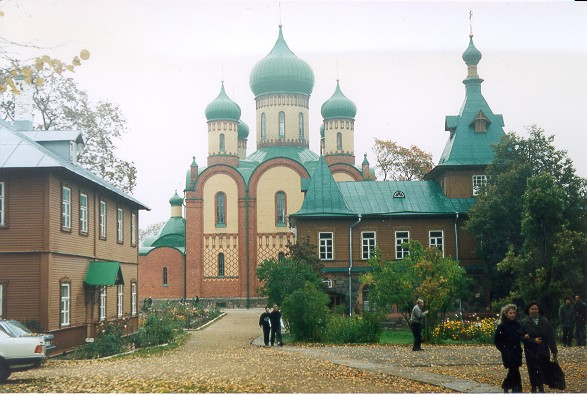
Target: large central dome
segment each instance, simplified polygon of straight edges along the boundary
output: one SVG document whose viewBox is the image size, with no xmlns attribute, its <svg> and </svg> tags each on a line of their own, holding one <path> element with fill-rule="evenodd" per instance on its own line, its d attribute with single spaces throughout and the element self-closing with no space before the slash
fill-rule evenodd
<svg viewBox="0 0 587 397">
<path fill-rule="evenodd" d="M 314 83 L 314 75 L 310 66 L 304 61 L 296 56 L 288 47 L 283 37 L 281 26 L 279 26 L 279 36 L 271 52 L 254 66 L 251 72 L 250 79 L 250 87 L 255 96 L 266 94 L 301 94 L 310 95 L 313 89 Z"/>
</svg>

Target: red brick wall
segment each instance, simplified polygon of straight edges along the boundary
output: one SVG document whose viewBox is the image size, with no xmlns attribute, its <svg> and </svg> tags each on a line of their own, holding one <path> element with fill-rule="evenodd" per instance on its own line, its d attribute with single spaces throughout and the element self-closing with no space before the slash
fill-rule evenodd
<svg viewBox="0 0 587 397">
<path fill-rule="evenodd" d="M 140 283 L 138 304 L 140 309 L 141 302 L 146 298 L 150 297 L 154 299 L 159 298 L 172 298 L 177 299 L 184 296 L 184 262 L 182 253 L 173 248 L 165 247 L 153 249 L 148 255 L 139 257 L 139 279 Z M 167 267 L 167 286 L 163 286 L 163 268 Z"/>
</svg>

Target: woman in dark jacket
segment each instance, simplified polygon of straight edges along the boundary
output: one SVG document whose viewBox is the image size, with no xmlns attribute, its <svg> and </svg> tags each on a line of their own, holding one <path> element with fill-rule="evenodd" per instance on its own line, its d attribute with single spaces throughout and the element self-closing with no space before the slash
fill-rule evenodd
<svg viewBox="0 0 587 397">
<path fill-rule="evenodd" d="M 522 388 L 521 377 L 519 369 L 522 364 L 522 350 L 521 346 L 522 334 L 521 325 L 516 321 L 517 307 L 513 304 L 508 304 L 501 309 L 500 316 L 500 321 L 497 327 L 494 337 L 494 343 L 496 347 L 501 353 L 504 367 L 509 370 L 502 384 L 503 391 L 507 393 L 510 388 L 513 393 L 522 393 Z"/>
<path fill-rule="evenodd" d="M 550 359 L 551 351 L 553 355 L 553 361 L 556 361 L 558 352 L 555 339 L 554 331 L 548 320 L 542 315 L 543 311 L 537 301 L 531 301 L 526 308 L 525 313 L 529 315 L 522 322 L 522 331 L 524 335 L 524 348 L 530 381 L 533 394 L 537 391 L 544 392 L 545 377 Z"/>
</svg>

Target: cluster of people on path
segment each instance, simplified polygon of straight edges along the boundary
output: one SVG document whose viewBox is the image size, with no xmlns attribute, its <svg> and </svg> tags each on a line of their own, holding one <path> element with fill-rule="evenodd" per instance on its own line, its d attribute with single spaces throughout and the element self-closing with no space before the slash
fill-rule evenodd
<svg viewBox="0 0 587 397">
<path fill-rule="evenodd" d="M 269 346 L 269 344 L 273 347 L 276 339 L 277 339 L 277 346 L 283 346 L 282 333 L 281 334 L 282 326 L 282 316 L 280 311 L 278 305 L 274 304 L 271 312 L 269 306 L 265 306 L 265 311 L 261 315 L 259 321 L 259 326 L 262 327 L 263 332 L 264 344 L 265 346 Z"/>
<path fill-rule="evenodd" d="M 573 330 L 575 330 L 576 344 L 578 346 L 586 346 L 586 336 L 585 332 L 587 316 L 587 304 L 581 300 L 580 295 L 575 295 L 574 299 L 576 303 L 572 304 L 570 296 L 565 297 L 565 302 L 559 307 L 558 318 L 562 328 L 563 338 L 563 345 L 569 347 L 572 345 L 573 334 Z"/>
<path fill-rule="evenodd" d="M 531 387 L 531 393 L 543 393 L 546 382 L 546 377 L 550 375 L 551 367 L 550 362 L 558 363 L 558 352 L 554 329 L 548 320 L 543 314 L 543 310 L 537 301 L 530 301 L 524 311 L 527 316 L 520 323 L 517 318 L 517 306 L 513 304 L 508 304 L 501 309 L 499 322 L 494 335 L 494 344 L 501 354 L 503 365 L 508 371 L 502 385 L 504 392 L 522 393 L 522 384 L 520 370 L 522 363 L 522 345 L 525 356 Z M 572 334 L 574 325 L 576 332 L 577 346 L 585 346 L 585 326 L 587 314 L 587 304 L 581 301 L 581 296 L 575 295 L 575 305 L 571 305 L 571 297 L 565 297 L 565 302 L 559 309 L 559 319 L 563 332 L 563 342 L 565 346 L 571 346 Z M 421 333 L 423 321 L 428 312 L 423 310 L 424 304 L 423 299 L 418 299 L 411 312 L 410 323 L 414 338 L 413 351 L 421 351 Z"/>
<path fill-rule="evenodd" d="M 505 305 L 501 311 L 500 322 L 497 327 L 494 338 L 495 345 L 501 353 L 504 367 L 509 370 L 502 384 L 502 389 L 506 392 L 522 393 L 522 388 L 521 378 L 519 370 L 522 364 L 522 353 L 521 344 L 523 344 L 532 393 L 538 392 L 543 393 L 547 375 L 549 375 L 549 361 L 557 362 L 558 351 L 556 343 L 554 330 L 550 323 L 544 315 L 540 304 L 536 301 L 531 301 L 525 308 L 526 317 L 520 324 L 517 320 L 517 307 L 513 304 Z"/>
</svg>

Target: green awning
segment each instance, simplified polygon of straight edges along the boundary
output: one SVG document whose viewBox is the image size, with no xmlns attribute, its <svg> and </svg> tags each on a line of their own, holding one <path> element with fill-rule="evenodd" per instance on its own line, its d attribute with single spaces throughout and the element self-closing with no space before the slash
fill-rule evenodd
<svg viewBox="0 0 587 397">
<path fill-rule="evenodd" d="M 98 262 L 90 262 L 84 281 L 84 283 L 94 286 L 109 286 L 117 284 L 124 284 L 123 276 L 119 262 L 96 261 Z"/>
</svg>

